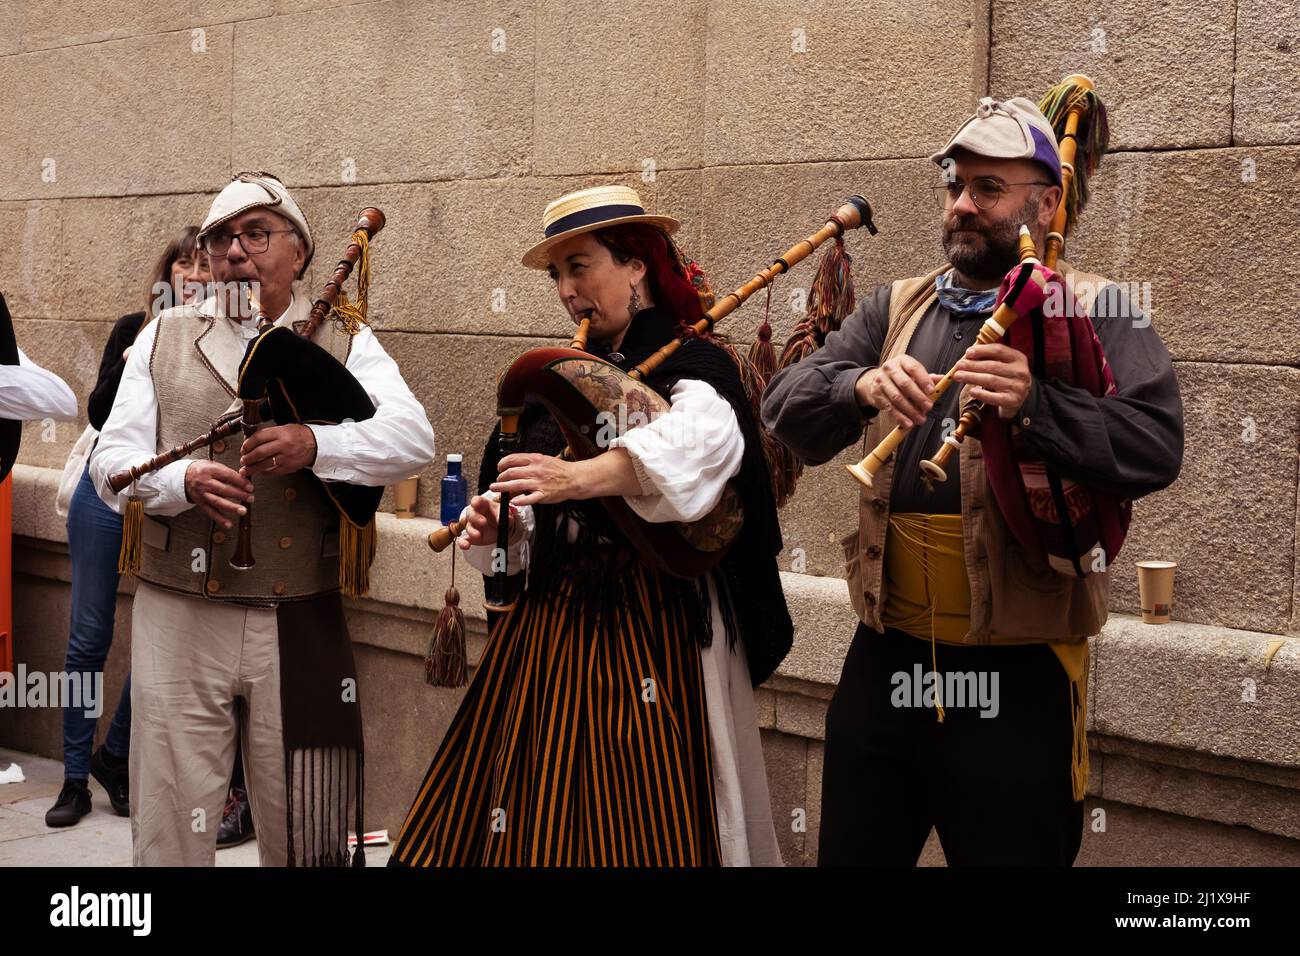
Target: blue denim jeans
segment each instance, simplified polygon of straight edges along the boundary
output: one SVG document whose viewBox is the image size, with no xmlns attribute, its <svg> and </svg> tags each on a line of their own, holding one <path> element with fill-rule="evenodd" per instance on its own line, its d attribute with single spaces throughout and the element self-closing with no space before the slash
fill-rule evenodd
<svg viewBox="0 0 1300 956">
<path fill-rule="evenodd" d="M 117 569 L 123 519 L 99 499 L 87 470 L 82 476 L 70 503 L 67 526 L 72 575 L 71 621 L 65 669 L 68 673 L 81 672 L 83 688 L 101 672 L 113 639 L 116 598 L 119 575 Z M 88 778 L 96 718 L 85 716 L 83 706 L 65 706 L 63 713 L 65 777 L 84 780 Z M 129 674 L 103 746 L 112 755 L 124 758 L 129 754 L 130 724 L 130 678 Z"/>
</svg>

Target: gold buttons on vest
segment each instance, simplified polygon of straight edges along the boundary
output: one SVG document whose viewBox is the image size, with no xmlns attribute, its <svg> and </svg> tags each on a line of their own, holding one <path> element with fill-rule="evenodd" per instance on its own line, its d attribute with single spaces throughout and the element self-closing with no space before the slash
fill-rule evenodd
<svg viewBox="0 0 1300 956">
<path fill-rule="evenodd" d="M 872 544 L 866 549 L 866 553 L 869 558 L 875 559 L 880 557 L 882 553 L 882 548 L 878 545 Z"/>
<path fill-rule="evenodd" d="M 285 488 L 283 493 L 286 501 L 294 501 L 298 495 L 294 487 L 290 486 Z"/>
<path fill-rule="evenodd" d="M 222 531 L 215 531 L 212 536 L 213 544 L 223 544 L 226 540 L 226 534 Z"/>
<path fill-rule="evenodd" d="M 276 582 L 272 589 L 274 594 L 279 595 L 283 595 L 286 590 L 286 585 L 282 582 Z"/>
<path fill-rule="evenodd" d="M 872 499 L 871 503 L 873 508 L 878 512 L 884 512 L 887 507 L 887 503 L 884 498 L 878 497 Z"/>
<path fill-rule="evenodd" d="M 285 550 L 289 549 L 292 544 L 292 537 L 288 536 L 280 537 L 278 544 L 280 549 Z"/>
<path fill-rule="evenodd" d="M 1022 427 L 1028 428 L 1031 423 L 1031 419 L 1026 416 L 1021 419 L 1020 423 Z"/>
<path fill-rule="evenodd" d="M 221 585 L 219 581 L 213 580 L 209 580 L 206 585 L 206 591 L 210 594 L 215 594 L 219 592 Z"/>
<path fill-rule="evenodd" d="M 226 442 L 223 440 L 218 439 L 212 443 L 211 447 L 213 452 L 216 454 L 221 454 L 225 452 L 227 447 Z"/>
</svg>

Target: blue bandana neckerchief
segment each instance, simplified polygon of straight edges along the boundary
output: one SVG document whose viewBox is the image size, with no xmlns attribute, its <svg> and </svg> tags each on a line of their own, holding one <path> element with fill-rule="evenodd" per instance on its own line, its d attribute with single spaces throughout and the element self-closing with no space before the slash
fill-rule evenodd
<svg viewBox="0 0 1300 956">
<path fill-rule="evenodd" d="M 987 290 L 974 290 L 952 286 L 952 271 L 936 277 L 936 291 L 940 304 L 958 318 L 965 318 L 992 313 L 998 291 L 997 287 Z"/>
</svg>

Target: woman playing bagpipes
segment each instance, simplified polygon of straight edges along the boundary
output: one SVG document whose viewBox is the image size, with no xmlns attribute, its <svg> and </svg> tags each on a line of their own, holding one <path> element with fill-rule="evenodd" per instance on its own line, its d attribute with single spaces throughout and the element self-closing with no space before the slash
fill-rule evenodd
<svg viewBox="0 0 1300 956">
<path fill-rule="evenodd" d="M 489 439 L 460 547 L 472 565 L 490 575 L 503 556 L 519 595 L 510 612 L 495 617 L 482 661 L 409 812 L 391 859 L 401 865 L 780 865 L 751 688 L 769 676 L 789 648 L 792 633 L 775 559 L 781 545 L 771 487 L 751 406 L 732 356 L 708 337 L 692 337 L 645 379 L 672 409 L 640 427 L 611 427 L 606 450 L 583 461 L 561 457 L 566 441 L 542 402 L 529 401 L 520 417 L 518 452 L 500 455 L 497 429 Z M 645 213 L 635 190 L 614 186 L 579 191 L 547 206 L 545 239 L 526 253 L 524 265 L 548 271 L 566 313 L 589 329 L 587 350 L 628 371 L 702 318 L 703 276 L 670 239 L 678 221 Z M 714 570 L 693 579 L 663 572 L 633 548 L 597 499 L 619 496 L 646 522 L 695 522 L 716 508 L 730 482 L 739 495 L 744 517 L 738 538 Z M 493 554 L 498 538 L 498 492 L 510 495 L 511 542 L 506 555 Z M 625 409 L 631 425 L 640 409 Z"/>
</svg>

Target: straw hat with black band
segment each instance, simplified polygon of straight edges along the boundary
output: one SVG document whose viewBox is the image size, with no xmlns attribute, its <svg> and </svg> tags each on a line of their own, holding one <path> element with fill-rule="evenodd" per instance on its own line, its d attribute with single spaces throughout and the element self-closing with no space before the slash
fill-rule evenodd
<svg viewBox="0 0 1300 956">
<path fill-rule="evenodd" d="M 526 267 L 544 270 L 548 265 L 547 253 L 553 246 L 575 236 L 603 228 L 622 224 L 643 222 L 660 227 L 671 236 L 680 228 L 680 222 L 672 217 L 647 214 L 637 192 L 630 187 L 618 185 L 592 187 L 571 193 L 549 203 L 543 212 L 543 228 L 545 238 L 527 251 L 522 260 Z"/>
</svg>

